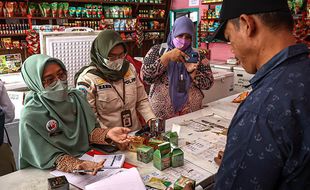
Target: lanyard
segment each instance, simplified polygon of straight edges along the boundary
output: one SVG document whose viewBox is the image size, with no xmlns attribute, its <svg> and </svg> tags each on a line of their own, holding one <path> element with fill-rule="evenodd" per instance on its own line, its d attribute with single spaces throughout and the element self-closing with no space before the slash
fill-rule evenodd
<svg viewBox="0 0 310 190">
<path fill-rule="evenodd" d="M 111 85 L 121 99 L 124 105 L 125 105 L 125 84 L 124 79 L 122 79 L 123 83 L 123 96 L 120 95 L 120 94 L 113 85 L 113 82 L 111 82 Z"/>
</svg>

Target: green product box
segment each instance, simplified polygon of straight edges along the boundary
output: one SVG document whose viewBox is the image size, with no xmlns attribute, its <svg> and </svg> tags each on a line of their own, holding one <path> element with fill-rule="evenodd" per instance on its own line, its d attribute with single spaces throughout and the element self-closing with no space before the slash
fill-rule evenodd
<svg viewBox="0 0 310 190">
<path fill-rule="evenodd" d="M 158 150 L 160 151 L 161 155 L 165 155 L 169 153 L 170 153 L 171 149 L 171 146 L 169 142 L 165 142 L 159 145 L 158 146 Z"/>
<path fill-rule="evenodd" d="M 171 163 L 172 167 L 176 167 L 183 166 L 184 164 L 184 152 L 179 148 L 175 148 L 172 150 L 172 154 Z"/>
<path fill-rule="evenodd" d="M 170 153 L 163 155 L 161 154 L 160 150 L 156 150 L 153 155 L 153 163 L 154 167 L 161 171 L 165 169 L 170 167 L 171 165 L 171 153 Z"/>
<path fill-rule="evenodd" d="M 143 145 L 144 146 L 142 146 L 138 148 L 137 149 L 137 160 L 145 163 L 150 163 L 148 162 L 152 161 L 153 157 L 154 149 L 151 147 Z"/>
<path fill-rule="evenodd" d="M 177 181 L 174 184 L 174 190 L 183 190 L 186 185 L 186 184 L 191 183 L 192 185 L 191 184 L 191 189 L 195 189 L 195 185 L 196 187 L 195 182 L 196 184 L 195 180 L 193 180 L 184 176 L 180 176 L 182 177 L 179 177 Z"/>
<path fill-rule="evenodd" d="M 158 139 L 152 138 L 150 138 L 147 144 L 149 146 L 153 147 L 155 150 L 158 149 L 158 145 L 164 143 L 164 141 Z"/>
<path fill-rule="evenodd" d="M 173 132 L 169 131 L 167 132 L 166 132 L 164 136 L 164 140 L 171 143 L 173 145 L 177 147 L 178 145 L 178 136 L 177 132 Z"/>
</svg>

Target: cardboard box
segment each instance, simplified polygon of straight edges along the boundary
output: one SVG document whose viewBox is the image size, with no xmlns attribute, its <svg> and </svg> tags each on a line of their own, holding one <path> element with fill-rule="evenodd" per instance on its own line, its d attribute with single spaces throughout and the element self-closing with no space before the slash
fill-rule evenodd
<svg viewBox="0 0 310 190">
<path fill-rule="evenodd" d="M 165 141 L 170 142 L 173 146 L 177 147 L 178 145 L 178 136 L 177 132 L 173 132 L 169 131 L 167 132 L 166 132 L 163 138 Z"/>
<path fill-rule="evenodd" d="M 171 146 L 169 142 L 165 142 L 159 145 L 158 146 L 158 150 L 160 151 L 161 155 L 164 155 L 170 153 L 171 149 Z"/>
<path fill-rule="evenodd" d="M 147 144 L 149 146 L 153 147 L 155 151 L 156 150 L 158 149 L 158 145 L 162 144 L 163 143 L 165 142 L 163 141 L 158 139 L 152 138 L 150 138 Z"/>
<path fill-rule="evenodd" d="M 159 149 L 155 151 L 153 155 L 153 163 L 154 167 L 161 171 L 165 169 L 170 167 L 171 165 L 171 154 L 170 152 L 167 154 L 162 155 Z"/>
<path fill-rule="evenodd" d="M 142 146 L 138 148 L 137 149 L 137 160 L 145 163 L 149 163 L 151 160 L 152 162 L 154 150 L 152 147 L 147 146 L 143 145 L 145 146 Z"/>
<path fill-rule="evenodd" d="M 184 152 L 179 148 L 175 148 L 172 150 L 172 154 L 171 163 L 172 167 L 176 167 L 183 166 L 184 164 Z"/>
<path fill-rule="evenodd" d="M 69 184 L 65 176 L 60 176 L 58 177 L 48 178 L 48 190 L 69 190 Z"/>
<path fill-rule="evenodd" d="M 174 190 L 183 190 L 186 185 L 186 184 L 191 183 L 192 185 L 191 184 L 191 189 L 195 189 L 195 183 L 197 183 L 193 180 L 184 176 L 180 176 L 182 177 L 179 177 L 177 181 L 174 184 Z"/>
</svg>

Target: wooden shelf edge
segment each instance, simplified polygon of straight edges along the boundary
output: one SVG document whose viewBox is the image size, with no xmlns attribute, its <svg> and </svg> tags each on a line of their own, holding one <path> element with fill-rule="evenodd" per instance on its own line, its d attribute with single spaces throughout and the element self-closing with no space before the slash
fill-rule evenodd
<svg viewBox="0 0 310 190">
<path fill-rule="evenodd" d="M 0 37 L 8 37 L 21 36 L 26 36 L 26 34 L 0 34 Z"/>
</svg>

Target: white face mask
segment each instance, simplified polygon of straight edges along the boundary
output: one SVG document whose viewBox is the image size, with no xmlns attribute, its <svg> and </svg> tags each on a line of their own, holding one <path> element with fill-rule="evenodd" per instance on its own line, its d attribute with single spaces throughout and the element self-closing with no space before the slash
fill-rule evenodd
<svg viewBox="0 0 310 190">
<path fill-rule="evenodd" d="M 113 61 L 107 60 L 109 59 L 104 59 L 105 64 L 104 65 L 108 68 L 112 70 L 119 71 L 120 71 L 123 65 L 124 59 L 125 58 L 121 58 Z"/>
<path fill-rule="evenodd" d="M 57 82 L 51 85 L 46 87 L 45 89 L 46 90 L 42 92 L 42 95 L 46 98 L 54 101 L 61 102 L 66 100 L 68 96 L 68 85 L 67 80 L 63 81 L 62 80 L 58 80 Z"/>
</svg>

